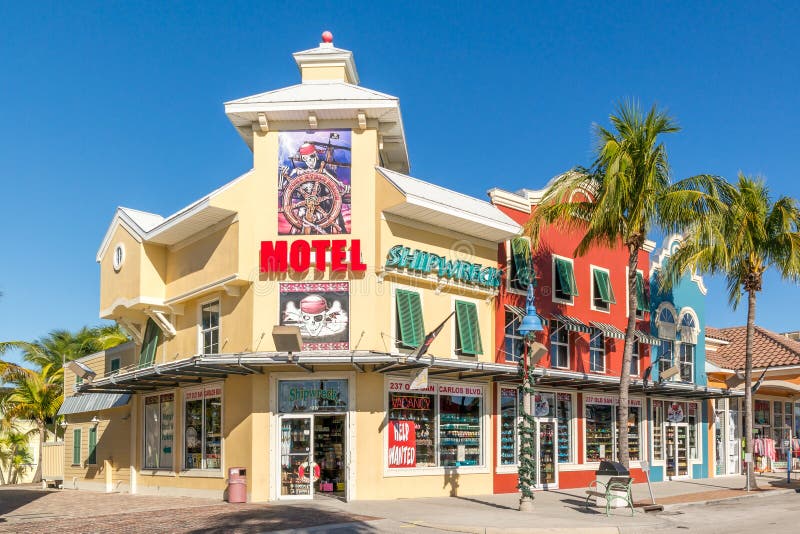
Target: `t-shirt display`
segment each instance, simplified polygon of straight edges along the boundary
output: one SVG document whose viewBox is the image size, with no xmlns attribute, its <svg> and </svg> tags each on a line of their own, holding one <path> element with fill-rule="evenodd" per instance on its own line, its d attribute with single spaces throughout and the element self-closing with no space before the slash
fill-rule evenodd
<svg viewBox="0 0 800 534">
<path fill-rule="evenodd" d="M 480 397 L 475 397 L 444 395 L 440 395 L 440 460 L 442 466 L 473 466 L 480 465 Z"/>
</svg>

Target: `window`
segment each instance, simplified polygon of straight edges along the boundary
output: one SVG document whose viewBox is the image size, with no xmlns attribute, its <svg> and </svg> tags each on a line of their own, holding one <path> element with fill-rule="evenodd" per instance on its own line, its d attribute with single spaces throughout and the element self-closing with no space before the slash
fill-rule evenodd
<svg viewBox="0 0 800 534">
<path fill-rule="evenodd" d="M 81 445 L 82 447 L 81 438 L 81 429 L 73 429 L 73 446 L 72 465 L 76 466 L 81 464 Z"/>
<path fill-rule="evenodd" d="M 125 246 L 121 243 L 117 243 L 114 250 L 114 255 L 112 261 L 112 265 L 115 272 L 119 272 L 125 260 Z"/>
<path fill-rule="evenodd" d="M 670 340 L 666 340 L 662 339 L 660 343 L 660 352 L 658 362 L 658 368 L 660 373 L 662 373 L 673 366 L 674 352 L 674 342 Z"/>
<path fill-rule="evenodd" d="M 500 441 L 499 445 L 500 465 L 517 465 L 518 457 L 518 443 L 517 430 L 518 422 L 517 418 L 518 408 L 518 390 L 515 388 L 500 388 L 500 407 L 501 411 L 500 420 Z"/>
<path fill-rule="evenodd" d="M 640 347 L 640 343 L 637 339 L 633 339 L 633 343 L 632 356 L 631 360 L 630 373 L 633 376 L 639 376 Z"/>
<path fill-rule="evenodd" d="M 174 421 L 174 394 L 170 393 L 149 396 L 144 398 L 144 469 L 173 469 L 173 458 L 172 453 L 173 449 Z"/>
<path fill-rule="evenodd" d="M 76 374 L 75 377 L 75 385 L 78 386 L 82 384 L 83 380 L 84 379 L 80 376 Z"/>
<path fill-rule="evenodd" d="M 590 371 L 602 373 L 605 372 L 605 350 L 604 337 L 602 331 L 596 328 L 592 328 L 590 336 Z"/>
<path fill-rule="evenodd" d="M 96 455 L 97 433 L 97 428 L 92 426 L 89 430 L 88 441 L 88 451 L 87 464 L 92 465 L 97 465 Z"/>
<path fill-rule="evenodd" d="M 699 459 L 699 449 L 697 441 L 698 433 L 697 434 L 698 412 L 698 408 L 696 403 L 689 402 L 687 413 L 689 458 L 694 459 Z"/>
<path fill-rule="evenodd" d="M 559 368 L 569 368 L 569 333 L 565 325 L 561 322 L 554 320 L 551 323 L 551 329 L 550 340 L 551 366 Z"/>
<path fill-rule="evenodd" d="M 215 301 L 209 303 L 203 304 L 201 308 L 201 332 L 202 354 L 219 354 L 219 331 L 220 309 L 219 301 Z"/>
<path fill-rule="evenodd" d="M 421 302 L 420 293 L 399 289 L 395 293 L 395 300 L 397 308 L 396 318 L 397 318 L 396 331 L 399 333 L 398 346 L 411 349 L 418 348 L 423 342 L 425 335 Z"/>
<path fill-rule="evenodd" d="M 522 357 L 524 353 L 524 337 L 520 334 L 518 330 L 521 319 L 519 315 L 508 310 L 505 310 L 505 328 L 504 345 L 505 361 L 518 362 Z"/>
<path fill-rule="evenodd" d="M 635 461 L 640 459 L 640 444 L 639 431 L 641 420 L 641 408 L 639 407 L 629 406 L 628 423 L 628 436 L 629 458 Z M 615 441 L 616 447 L 619 443 Z"/>
<path fill-rule="evenodd" d="M 391 392 L 389 396 L 389 417 L 390 423 L 408 421 L 412 422 L 415 429 L 415 456 L 414 467 L 429 467 L 437 465 L 435 445 L 436 431 L 435 394 L 409 393 L 397 393 Z M 404 389 L 408 384 L 390 382 L 389 389 Z M 389 454 L 389 465 L 392 467 L 391 448 Z"/>
<path fill-rule="evenodd" d="M 121 362 L 121 358 L 117 357 L 118 358 L 112 358 L 110 361 L 110 372 L 114 372 L 119 370 L 120 368 Z"/>
<path fill-rule="evenodd" d="M 148 318 L 146 325 L 145 332 L 139 358 L 139 367 L 148 367 L 153 365 L 161 331 L 154 321 Z"/>
<path fill-rule="evenodd" d="M 618 399 L 608 396 L 587 394 L 585 398 L 586 430 L 586 462 L 597 462 L 604 459 L 616 459 L 618 446 L 617 425 L 617 415 Z M 628 441 L 630 460 L 637 460 L 641 459 L 640 438 L 640 433 L 642 417 L 642 401 L 638 399 L 629 399 L 628 434 Z"/>
<path fill-rule="evenodd" d="M 514 238 L 510 242 L 511 261 L 508 262 L 509 273 L 508 278 L 510 289 L 522 292 L 526 292 L 530 283 L 530 279 L 533 272 L 532 267 L 531 248 L 530 241 L 526 238 Z"/>
<path fill-rule="evenodd" d="M 573 463 L 572 452 L 572 394 L 559 392 L 556 394 L 557 402 L 556 410 L 558 430 L 558 444 L 557 448 L 558 458 L 558 463 Z"/>
<path fill-rule="evenodd" d="M 592 300 L 593 308 L 602 311 L 609 311 L 610 305 L 615 303 L 615 299 L 609 277 L 609 271 L 597 268 L 592 268 Z"/>
<path fill-rule="evenodd" d="M 663 401 L 659 400 L 653 400 L 653 425 L 652 429 L 653 451 L 653 456 L 655 460 L 664 460 L 663 431 L 662 424 L 664 420 L 663 413 Z"/>
<path fill-rule="evenodd" d="M 184 444 L 185 452 L 185 469 L 212 469 L 217 470 L 221 468 L 222 425 L 222 387 L 218 385 L 185 392 L 184 418 L 185 420 Z"/>
<path fill-rule="evenodd" d="M 659 307 L 655 320 L 658 331 L 658 337 L 663 339 L 674 340 L 676 336 L 675 314 L 674 309 L 671 304 L 664 302 Z"/>
<path fill-rule="evenodd" d="M 440 465 L 447 467 L 460 466 L 475 466 L 482 465 L 481 458 L 481 434 L 480 430 L 481 398 L 473 396 L 449 395 L 440 394 L 439 398 L 440 440 L 439 446 L 440 454 Z"/>
<path fill-rule="evenodd" d="M 641 271 L 637 271 L 636 276 L 636 294 L 637 300 L 636 317 L 642 320 L 649 308 L 649 304 L 644 286 L 643 274 Z"/>
<path fill-rule="evenodd" d="M 554 299 L 567 302 L 572 304 L 573 297 L 578 295 L 576 282 L 574 275 L 573 264 L 571 260 L 553 256 Z"/>
<path fill-rule="evenodd" d="M 687 312 L 682 315 L 680 329 L 681 338 L 681 342 L 687 343 L 696 344 L 697 340 L 697 328 L 695 318 L 688 312 Z"/>
<path fill-rule="evenodd" d="M 694 374 L 695 345 L 687 343 L 680 343 L 679 347 L 680 357 L 680 375 L 681 381 L 688 382 L 693 382 Z"/>
<path fill-rule="evenodd" d="M 478 355 L 483 354 L 478 318 L 477 306 L 474 302 L 455 301 L 456 313 L 456 351 L 463 355 Z"/>
</svg>

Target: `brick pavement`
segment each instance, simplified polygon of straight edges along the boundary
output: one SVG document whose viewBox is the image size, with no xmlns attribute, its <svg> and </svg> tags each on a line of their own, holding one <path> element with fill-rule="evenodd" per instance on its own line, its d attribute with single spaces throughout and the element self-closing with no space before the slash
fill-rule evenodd
<svg viewBox="0 0 800 534">
<path fill-rule="evenodd" d="M 308 505 L 244 504 L 230 504 L 212 500 L 184 497 L 145 496 L 125 494 L 112 494 L 67 490 L 43 490 L 29 487 L 0 488 L 0 533 L 35 531 L 40 533 L 57 532 L 61 534 L 106 533 L 223 533 L 251 533 L 341 523 L 363 524 L 367 530 L 366 522 L 378 518 Z"/>
</svg>

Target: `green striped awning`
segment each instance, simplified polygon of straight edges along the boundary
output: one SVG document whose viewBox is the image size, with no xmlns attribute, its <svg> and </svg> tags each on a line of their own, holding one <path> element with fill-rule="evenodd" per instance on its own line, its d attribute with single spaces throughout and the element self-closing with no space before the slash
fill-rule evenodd
<svg viewBox="0 0 800 534">
<path fill-rule="evenodd" d="M 567 330 L 572 331 L 583 333 L 591 333 L 591 328 L 587 325 L 578 319 L 573 317 L 568 316 L 559 314 L 552 314 L 552 320 L 557 321 L 563 324 Z"/>
<path fill-rule="evenodd" d="M 604 336 L 614 338 L 620 339 L 624 339 L 625 335 L 621 330 L 614 326 L 606 323 L 596 321 L 592 321 L 591 325 L 600 330 L 601 330 Z"/>
<path fill-rule="evenodd" d="M 659 346 L 661 340 L 657 337 L 647 333 L 640 330 L 636 330 L 635 335 L 639 342 L 654 346 Z"/>
<path fill-rule="evenodd" d="M 505 304 L 505 310 L 517 316 L 521 319 L 526 315 L 526 311 L 522 308 L 515 306 L 507 304 Z"/>
</svg>

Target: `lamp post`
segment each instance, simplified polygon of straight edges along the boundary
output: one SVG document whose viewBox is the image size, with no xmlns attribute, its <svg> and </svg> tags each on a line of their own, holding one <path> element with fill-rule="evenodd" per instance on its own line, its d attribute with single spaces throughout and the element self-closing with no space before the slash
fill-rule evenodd
<svg viewBox="0 0 800 534">
<path fill-rule="evenodd" d="M 519 511 L 532 511 L 534 499 L 533 489 L 538 475 L 535 456 L 535 429 L 533 415 L 533 381 L 532 370 L 546 351 L 542 345 L 535 342 L 535 333 L 543 330 L 542 322 L 537 313 L 535 306 L 535 279 L 532 271 L 526 299 L 526 314 L 523 318 L 518 329 L 519 333 L 524 336 L 526 341 L 522 361 L 523 372 L 522 385 L 523 400 L 519 428 L 520 440 L 520 455 L 518 471 L 518 486 L 521 493 L 519 507 Z"/>
</svg>

